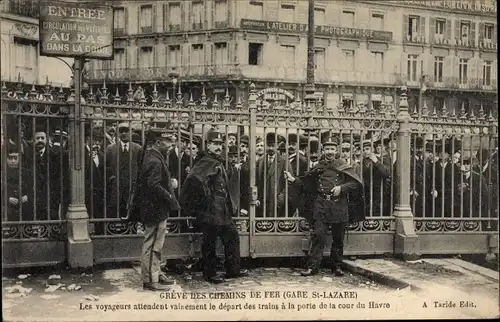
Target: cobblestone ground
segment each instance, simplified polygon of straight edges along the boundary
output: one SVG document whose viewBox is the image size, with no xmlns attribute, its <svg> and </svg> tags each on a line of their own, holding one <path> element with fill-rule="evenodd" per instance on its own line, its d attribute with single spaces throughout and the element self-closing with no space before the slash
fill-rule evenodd
<svg viewBox="0 0 500 322">
<path fill-rule="evenodd" d="M 176 279 L 176 285 L 172 286 L 171 293 L 175 299 L 165 299 L 165 294 L 142 290 L 139 270 L 136 266 L 95 272 L 91 275 L 81 275 L 64 272 L 56 274 L 44 273 L 27 276 L 4 276 L 2 291 L 4 320 L 56 321 L 137 320 L 209 320 L 234 319 L 238 320 L 259 319 L 273 320 L 278 319 L 356 319 L 412 317 L 488 317 L 499 312 L 484 311 L 468 308 L 452 309 L 442 308 L 422 309 L 423 300 L 431 301 L 431 295 L 441 294 L 438 300 L 442 300 L 442 290 L 425 294 L 412 292 L 408 289 L 396 290 L 375 283 L 365 278 L 348 273 L 342 277 L 333 277 L 327 269 L 313 277 L 301 277 L 299 269 L 285 268 L 252 268 L 249 277 L 231 280 L 219 285 L 212 285 L 203 280 L 200 273 L 177 275 L 170 275 Z M 235 294 L 245 292 L 246 300 L 223 300 L 219 299 L 197 300 L 190 299 L 182 300 L 182 293 L 190 295 L 194 293 L 213 294 Z M 183 310 L 170 306 L 179 304 L 214 305 L 214 309 Z M 339 291 L 355 292 L 357 298 L 328 298 L 338 295 Z M 262 299 L 250 299 L 250 292 L 261 292 Z M 151 305 L 150 309 L 146 309 L 133 306 L 141 304 Z M 391 308 L 373 308 L 386 302 Z M 315 299 L 311 298 L 315 292 L 322 296 Z M 483 305 L 480 298 L 475 300 L 476 305 Z M 307 298 L 294 298 L 301 295 L 307 294 Z M 361 302 L 365 307 L 357 307 Z M 472 300 L 464 295 L 463 299 Z M 165 304 L 167 308 L 157 306 Z M 322 302 L 326 307 L 320 308 Z M 485 302 L 486 307 L 492 305 Z"/>
</svg>

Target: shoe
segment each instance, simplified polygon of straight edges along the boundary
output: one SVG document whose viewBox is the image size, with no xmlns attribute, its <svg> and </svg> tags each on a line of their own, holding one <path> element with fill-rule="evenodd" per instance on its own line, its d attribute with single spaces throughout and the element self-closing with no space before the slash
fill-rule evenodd
<svg viewBox="0 0 500 322">
<path fill-rule="evenodd" d="M 306 270 L 301 272 L 301 275 L 304 276 L 312 276 L 317 274 L 318 272 L 317 270 L 313 269 L 306 269 Z"/>
<path fill-rule="evenodd" d="M 206 281 L 213 284 L 220 284 L 224 282 L 225 281 L 222 277 L 218 276 L 214 276 L 210 277 L 204 277 L 205 281 Z"/>
<path fill-rule="evenodd" d="M 158 283 L 143 283 L 143 288 L 144 290 L 159 291 L 170 291 L 170 288 L 165 285 L 162 285 Z"/>
<path fill-rule="evenodd" d="M 163 285 L 171 285 L 175 284 L 175 280 L 172 279 L 163 274 L 160 274 L 159 279 L 159 283 Z"/>
<path fill-rule="evenodd" d="M 340 267 L 336 267 L 333 271 L 334 271 L 335 276 L 344 276 L 344 272 L 343 271 Z"/>
<path fill-rule="evenodd" d="M 248 270 L 244 269 L 246 270 L 240 270 L 239 273 L 233 274 L 227 274 L 226 272 L 225 277 L 227 279 L 231 279 L 235 278 L 248 277 L 249 275 L 249 274 Z"/>
</svg>

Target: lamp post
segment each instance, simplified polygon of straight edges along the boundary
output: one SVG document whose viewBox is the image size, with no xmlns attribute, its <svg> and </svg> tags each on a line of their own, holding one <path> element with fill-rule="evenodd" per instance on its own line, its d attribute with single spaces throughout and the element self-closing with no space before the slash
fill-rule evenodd
<svg viewBox="0 0 500 322">
<path fill-rule="evenodd" d="M 314 38 L 315 34 L 314 19 L 314 14 L 315 0 L 309 0 L 308 11 L 308 20 L 307 55 L 307 73 L 305 91 L 306 94 L 304 98 L 307 107 L 311 106 L 315 103 L 315 99 L 314 68 Z"/>
</svg>

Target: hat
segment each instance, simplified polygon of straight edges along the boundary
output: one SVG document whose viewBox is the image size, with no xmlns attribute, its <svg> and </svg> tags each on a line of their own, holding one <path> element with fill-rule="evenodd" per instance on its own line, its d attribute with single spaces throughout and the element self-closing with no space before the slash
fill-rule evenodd
<svg viewBox="0 0 500 322">
<path fill-rule="evenodd" d="M 104 137 L 104 135 L 102 127 L 94 127 L 92 130 L 92 138 L 97 139 L 103 139 Z"/>
<path fill-rule="evenodd" d="M 335 137 L 331 136 L 327 137 L 326 139 L 323 143 L 323 145 L 324 147 L 329 146 L 338 146 L 338 141 Z"/>
<path fill-rule="evenodd" d="M 277 138 L 279 144 L 280 140 L 280 135 L 277 135 L 273 132 L 271 132 L 266 134 L 266 145 L 275 144 Z"/>
<path fill-rule="evenodd" d="M 142 143 L 142 138 L 140 134 L 136 132 L 132 133 L 132 142 L 138 143 Z"/>
<path fill-rule="evenodd" d="M 372 141 L 370 139 L 366 139 L 362 141 L 361 144 L 361 145 L 363 148 L 367 146 L 371 147 L 372 145 Z"/>
<path fill-rule="evenodd" d="M 222 143 L 224 142 L 223 135 L 222 133 L 217 131 L 217 130 L 212 129 L 207 132 L 207 141 L 210 142 L 218 142 Z"/>
<path fill-rule="evenodd" d="M 230 136 L 236 137 L 234 138 L 237 138 L 237 134 L 233 132 L 230 132 L 228 133 L 227 134 L 228 139 Z"/>
<path fill-rule="evenodd" d="M 445 152 L 451 155 L 458 152 L 460 153 L 461 151 L 461 142 L 460 140 L 456 140 L 452 141 L 453 140 L 448 140 L 445 144 Z"/>
<path fill-rule="evenodd" d="M 190 131 L 186 131 L 186 130 L 181 128 L 181 129 L 178 130 L 180 134 L 180 137 L 181 141 L 190 141 Z"/>
<path fill-rule="evenodd" d="M 296 144 L 298 141 L 298 137 L 296 133 L 289 133 L 288 136 L 288 144 L 293 145 L 291 144 Z"/>
<path fill-rule="evenodd" d="M 416 149 L 420 149 L 424 148 L 424 141 L 422 137 L 419 136 L 415 138 L 415 141 Z"/>
<path fill-rule="evenodd" d="M 256 144 L 264 141 L 262 137 L 257 137 L 256 140 Z"/>
<path fill-rule="evenodd" d="M 128 123 L 129 122 L 121 122 L 123 123 L 119 123 L 117 127 L 119 132 L 120 130 L 124 129 L 130 129 L 130 127 Z"/>
<path fill-rule="evenodd" d="M 312 137 L 308 137 L 304 135 L 299 135 L 299 146 L 302 148 L 304 148 L 308 146 L 309 138 L 311 138 Z"/>
<path fill-rule="evenodd" d="M 56 128 L 53 133 L 54 136 L 66 136 L 68 135 L 66 131 L 59 129 L 61 128 Z"/>
<path fill-rule="evenodd" d="M 233 145 L 228 147 L 228 155 L 237 155 L 238 153 L 238 147 L 235 145 Z"/>
<path fill-rule="evenodd" d="M 436 151 L 437 152 L 439 151 L 437 145 L 434 144 L 437 142 L 433 141 L 428 141 L 430 142 L 426 142 L 425 147 L 425 151 L 428 152 L 432 152 Z"/>
<path fill-rule="evenodd" d="M 240 138 L 240 143 L 243 143 L 248 145 L 249 143 L 249 136 L 247 135 L 242 135 Z"/>
<path fill-rule="evenodd" d="M 198 146 L 198 147 L 200 146 L 202 142 L 202 138 L 200 136 L 196 135 L 193 134 L 192 141 L 192 143 Z"/>
<path fill-rule="evenodd" d="M 311 153 L 315 153 L 319 151 L 319 141 L 317 140 L 311 140 L 309 144 L 310 144 L 309 147 L 309 152 Z"/>
<path fill-rule="evenodd" d="M 170 136 L 172 132 L 167 129 L 163 128 L 151 128 L 148 132 L 146 136 L 147 136 L 148 141 L 155 141 L 160 139 L 167 138 Z"/>
</svg>

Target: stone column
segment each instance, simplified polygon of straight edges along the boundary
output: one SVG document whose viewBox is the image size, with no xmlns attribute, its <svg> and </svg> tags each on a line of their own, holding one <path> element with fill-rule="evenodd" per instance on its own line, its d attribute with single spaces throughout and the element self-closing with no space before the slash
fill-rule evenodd
<svg viewBox="0 0 500 322">
<path fill-rule="evenodd" d="M 400 125 L 397 137 L 397 176 L 398 196 L 396 205 L 394 210 L 395 224 L 396 229 L 394 243 L 394 251 L 395 255 L 404 259 L 414 258 L 419 256 L 419 242 L 418 237 L 415 232 L 412 210 L 410 206 L 410 178 L 411 164 L 410 141 L 410 115 L 408 110 L 407 87 L 403 85 L 400 100 L 399 110 L 397 116 Z"/>
<path fill-rule="evenodd" d="M 88 232 L 89 216 L 85 204 L 85 168 L 84 155 L 85 151 L 84 140 L 84 124 L 82 118 L 83 110 L 81 106 L 82 100 L 81 92 L 82 88 L 82 84 L 81 73 L 83 65 L 83 59 L 79 58 L 75 58 L 74 68 L 75 94 L 74 111 L 72 115 L 70 113 L 69 132 L 70 155 L 69 161 L 71 180 L 71 201 L 66 215 L 68 236 L 67 252 L 68 262 L 72 268 L 87 268 L 93 266 L 93 246 Z"/>
</svg>

